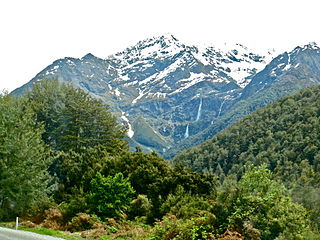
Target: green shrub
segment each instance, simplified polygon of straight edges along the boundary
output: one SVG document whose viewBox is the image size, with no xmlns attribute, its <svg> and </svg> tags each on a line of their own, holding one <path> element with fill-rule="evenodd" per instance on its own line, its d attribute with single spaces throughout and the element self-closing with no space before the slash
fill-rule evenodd
<svg viewBox="0 0 320 240">
<path fill-rule="evenodd" d="M 125 211 L 129 205 L 135 192 L 130 183 L 129 180 L 124 178 L 122 173 L 119 173 L 114 176 L 105 177 L 98 173 L 97 173 L 95 178 L 91 182 L 91 187 L 88 201 L 91 211 L 102 219 L 109 217 L 121 217 L 123 211 Z"/>
<path fill-rule="evenodd" d="M 186 219 L 189 218 L 196 216 L 202 211 L 211 211 L 213 208 L 213 202 L 202 197 L 197 195 L 193 195 L 190 193 L 185 191 L 182 186 L 178 186 L 176 192 L 173 194 L 169 194 L 169 195 L 165 202 L 163 203 L 161 207 L 161 211 L 164 215 L 168 213 L 172 214 L 180 218 Z"/>
<path fill-rule="evenodd" d="M 272 173 L 264 165 L 260 167 L 255 167 L 249 166 L 246 172 L 237 184 L 230 188 L 226 188 L 224 192 L 219 193 L 218 202 L 223 210 L 223 214 L 216 214 L 220 216 L 226 215 L 224 221 L 228 224 L 228 228 L 236 230 L 248 238 L 252 234 L 257 236 L 261 233 L 261 239 L 274 239 L 280 236 L 285 236 L 285 239 L 299 239 L 302 234 L 309 231 L 309 224 L 307 216 L 307 212 L 301 205 L 293 203 L 284 186 L 272 179 Z"/>
<path fill-rule="evenodd" d="M 213 223 L 215 218 L 212 213 L 203 213 L 198 216 L 187 220 L 183 219 L 177 219 L 175 215 L 166 215 L 162 221 L 156 223 L 154 233 L 150 239 L 155 240 L 164 240 L 162 239 L 168 240 L 172 239 L 177 240 L 187 240 L 210 239 L 214 239 L 215 232 L 213 227 Z"/>
<path fill-rule="evenodd" d="M 129 212 L 129 216 L 131 219 L 139 217 L 141 221 L 141 217 L 148 217 L 151 213 L 152 208 L 152 204 L 151 200 L 149 200 L 147 196 L 139 194 L 136 199 L 132 200 L 130 204 Z"/>
<path fill-rule="evenodd" d="M 77 193 L 73 194 L 72 198 L 70 198 L 70 200 L 66 202 L 64 202 L 59 205 L 61 209 L 63 217 L 63 219 L 65 223 L 66 224 L 72 220 L 78 213 L 81 213 L 88 212 L 89 208 L 88 203 L 87 205 L 88 198 L 88 194 L 85 193 L 81 190 L 80 189 Z"/>
</svg>

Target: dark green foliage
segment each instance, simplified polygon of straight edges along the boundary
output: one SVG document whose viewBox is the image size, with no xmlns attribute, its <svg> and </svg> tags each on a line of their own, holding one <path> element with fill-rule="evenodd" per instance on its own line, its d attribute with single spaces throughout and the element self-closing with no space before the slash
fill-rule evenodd
<svg viewBox="0 0 320 240">
<path fill-rule="evenodd" d="M 143 195 L 139 194 L 136 199 L 132 200 L 132 201 L 130 204 L 129 212 L 129 217 L 133 219 L 133 218 L 142 217 L 147 218 L 145 217 L 150 217 L 152 208 L 152 202 L 148 199 L 146 195 Z"/>
<path fill-rule="evenodd" d="M 276 102 L 268 107 L 255 112 L 201 145 L 190 149 L 180 154 L 174 161 L 187 165 L 196 171 L 208 171 L 215 172 L 223 170 L 224 174 L 234 172 L 240 176 L 244 165 L 247 163 L 252 163 L 257 165 L 264 163 L 279 176 L 285 180 L 295 181 L 299 175 L 299 164 L 306 159 L 312 167 L 316 173 L 319 168 L 319 161 L 318 157 L 320 145 L 320 117 L 319 112 L 320 100 L 320 87 L 313 88 L 304 90 L 292 96 L 286 97 Z"/>
<path fill-rule="evenodd" d="M 168 213 L 160 222 L 156 223 L 155 231 L 152 239 L 230 239 L 222 237 L 234 232 L 240 238 L 229 238 L 232 239 L 247 239 L 256 240 L 260 239 L 264 240 L 275 239 L 310 239 L 316 239 L 320 236 L 311 231 L 307 210 L 300 205 L 293 202 L 286 189 L 283 185 L 274 180 L 271 171 L 264 166 L 258 167 L 249 166 L 245 168 L 245 173 L 239 181 L 235 180 L 232 176 L 228 177 L 219 188 L 217 192 L 217 196 L 207 196 L 210 201 L 206 200 L 201 197 L 192 196 L 179 187 L 176 194 L 170 194 L 162 206 L 162 210 Z"/>
<path fill-rule="evenodd" d="M 108 159 L 113 158 L 111 155 L 102 148 L 97 147 L 95 148 L 88 148 L 85 152 L 77 153 L 72 151 L 66 152 L 60 152 L 55 162 L 53 163 L 51 172 L 57 176 L 59 180 L 59 186 L 55 194 L 55 198 L 58 202 L 71 199 L 80 192 L 87 192 L 89 188 L 91 179 L 95 177 L 96 173 L 101 171 L 107 166 Z"/>
<path fill-rule="evenodd" d="M 51 160 L 50 154 L 40 136 L 43 132 L 43 128 L 35 123 L 33 112 L 26 106 L 24 99 L 15 99 L 9 96 L 0 96 L 0 219 L 20 215 L 24 216 L 41 209 L 41 204 L 48 200 L 47 193 L 50 191 L 47 189 L 50 179 L 47 171 Z"/>
<path fill-rule="evenodd" d="M 59 84 L 59 80 L 47 80 L 34 84 L 32 91 L 27 94 L 27 101 L 35 113 L 38 124 L 44 125 L 45 131 L 42 136 L 44 141 L 48 144 L 55 153 L 57 157 L 50 167 L 50 173 L 58 178 L 59 188 L 55 195 L 55 199 L 59 202 L 69 199 L 73 195 L 82 188 L 86 192 L 89 183 L 96 173 L 100 171 L 105 165 L 105 159 L 108 154 L 116 155 L 128 149 L 127 143 L 124 139 L 125 128 L 120 125 L 108 110 L 108 107 L 100 101 L 91 97 L 83 91 L 63 84 Z"/>
<path fill-rule="evenodd" d="M 129 178 L 132 186 L 138 194 L 146 195 L 153 205 L 152 212 L 152 220 L 154 217 L 158 218 L 162 216 L 160 209 L 161 205 L 166 199 L 169 194 L 175 191 L 178 185 L 180 185 L 187 191 L 189 191 L 193 194 L 209 194 L 214 191 L 216 180 L 215 176 L 211 175 L 191 173 L 191 171 L 179 166 L 173 168 L 164 160 L 155 153 L 148 154 L 138 151 L 132 153 L 130 152 L 125 153 L 119 158 L 110 158 L 103 172 L 104 176 L 116 174 L 118 172 L 122 172 L 124 176 Z"/>
<path fill-rule="evenodd" d="M 91 180 L 91 185 L 89 199 L 88 199 L 91 211 L 102 219 L 113 217 L 119 217 L 122 211 L 126 210 L 130 203 L 135 192 L 131 186 L 130 182 L 124 178 L 122 173 L 119 173 L 114 176 L 103 177 L 100 173 L 97 173 L 96 177 Z"/>
<path fill-rule="evenodd" d="M 125 131 L 125 129 L 118 124 L 114 116 L 108 111 L 108 107 L 100 101 L 91 97 L 82 90 L 63 84 L 59 84 L 58 80 L 45 80 L 34 85 L 32 91 L 27 95 L 29 103 L 35 112 L 39 123 L 43 123 L 45 127 L 44 139 L 53 149 L 67 152 L 72 151 L 79 153 L 84 151 L 88 148 L 99 146 L 103 147 L 109 152 L 116 153 L 127 148 L 126 143 L 123 139 Z"/>
<path fill-rule="evenodd" d="M 148 239 L 222 239 L 231 232 L 249 239 L 317 239 L 318 235 L 310 230 L 319 226 L 319 162 L 320 158 L 319 147 L 319 88 L 306 90 L 297 95 L 285 98 L 267 108 L 258 111 L 200 147 L 191 149 L 175 161 L 175 165 L 171 166 L 155 153 L 144 153 L 139 149 L 135 152 L 130 152 L 123 138 L 124 130 L 101 102 L 94 100 L 87 94 L 52 80 L 35 85 L 34 90 L 28 94 L 26 98 L 16 99 L 6 96 L 0 98 L 0 212 L 5 218 L 15 214 L 34 215 L 36 207 L 47 198 L 49 176 L 47 170 L 50 163 L 50 172 L 58 184 L 54 194 L 56 205 L 44 222 L 50 226 L 76 231 L 92 228 L 97 222 L 97 216 L 103 221 L 107 218 L 123 219 L 126 215 L 131 220 L 147 223 L 153 223 L 155 219 L 162 219 L 149 234 Z M 109 219 L 110 227 L 117 232 L 121 224 L 114 219 Z M 196 173 L 182 166 L 186 164 L 201 173 Z M 278 180 L 284 182 L 290 188 L 292 195 L 286 189 Z M 265 164 L 261 167 L 247 167 L 248 162 L 257 165 Z M 309 211 L 292 200 L 302 203 Z M 212 172 L 219 176 L 220 186 L 216 176 Z"/>
<path fill-rule="evenodd" d="M 320 177 L 319 173 L 320 139 L 320 87 L 314 87 L 309 89 L 305 89 L 296 94 L 281 99 L 267 107 L 259 110 L 241 120 L 237 123 L 206 142 L 196 147 L 190 149 L 180 154 L 174 161 L 185 165 L 198 172 L 207 171 L 215 173 L 223 180 L 227 175 L 235 174 L 239 179 L 244 172 L 244 165 L 249 164 L 260 165 L 264 162 L 274 174 L 274 178 L 281 180 L 291 190 L 294 201 L 301 203 L 310 211 L 312 222 L 319 228 L 320 224 L 319 217 L 320 213 L 319 200 Z"/>
</svg>

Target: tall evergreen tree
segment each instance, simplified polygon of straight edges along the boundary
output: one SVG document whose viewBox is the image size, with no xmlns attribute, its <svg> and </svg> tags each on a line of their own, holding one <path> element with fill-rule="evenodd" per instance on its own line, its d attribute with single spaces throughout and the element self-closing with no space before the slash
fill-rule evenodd
<svg viewBox="0 0 320 240">
<path fill-rule="evenodd" d="M 45 128 L 45 132 L 43 136 L 44 141 L 49 144 L 55 150 L 67 152 L 72 150 L 79 153 L 87 148 L 96 147 L 104 147 L 109 153 L 116 153 L 123 149 L 127 148 L 126 140 L 123 140 L 126 129 L 118 123 L 116 119 L 110 112 L 107 105 L 101 101 L 92 97 L 87 93 L 80 89 L 74 88 L 68 85 L 62 84 L 56 79 L 42 81 L 34 84 L 32 91 L 28 95 L 29 102 L 36 114 L 38 122 L 44 124 Z"/>
<path fill-rule="evenodd" d="M 0 96 L 0 218 L 6 218 L 18 215 L 22 216 L 26 215 L 40 205 L 43 201 L 47 200 L 47 189 L 49 178 L 47 170 L 51 160 L 48 150 L 41 138 L 43 132 L 43 128 L 36 124 L 33 113 L 26 105 L 23 99 L 15 99 L 9 96 Z"/>
<path fill-rule="evenodd" d="M 77 191 L 86 187 L 95 173 L 100 171 L 105 164 L 105 155 L 116 155 L 129 149 L 126 140 L 124 140 L 125 129 L 110 112 L 106 104 L 99 100 L 95 99 L 81 89 L 74 88 L 68 85 L 62 84 L 56 79 L 54 80 L 46 80 L 36 83 L 33 87 L 32 91 L 27 94 L 28 103 L 32 108 L 36 115 L 37 122 L 44 125 L 45 131 L 42 136 L 44 140 L 58 156 L 49 169 L 51 174 L 58 177 L 59 189 L 56 194 L 56 200 L 61 201 L 68 199 L 74 195 Z"/>
</svg>

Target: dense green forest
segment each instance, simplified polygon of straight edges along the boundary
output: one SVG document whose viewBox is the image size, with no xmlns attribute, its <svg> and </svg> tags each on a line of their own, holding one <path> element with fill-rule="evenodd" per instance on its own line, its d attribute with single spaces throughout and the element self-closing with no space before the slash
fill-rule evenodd
<svg viewBox="0 0 320 240">
<path fill-rule="evenodd" d="M 319 99 L 320 88 L 307 89 L 291 97 L 284 98 L 268 108 L 261 110 L 246 118 L 203 145 L 189 150 L 180 155 L 172 166 L 155 153 L 144 153 L 138 147 L 135 152 L 130 152 L 125 136 L 126 128 L 117 121 L 106 105 L 81 90 L 59 83 L 57 79 L 37 82 L 31 91 L 19 98 L 2 93 L 0 102 L 0 221 L 12 220 L 17 216 L 49 228 L 72 231 L 85 231 L 92 239 L 105 235 L 127 239 L 319 239 L 319 182 L 317 162 L 319 158 Z"/>
<path fill-rule="evenodd" d="M 245 171 L 245 166 L 249 164 L 258 165 L 265 164 L 273 173 L 275 178 L 283 182 L 292 192 L 292 196 L 297 202 L 301 203 L 312 212 L 314 222 L 320 227 L 320 175 L 319 171 L 320 163 L 320 86 L 305 89 L 293 95 L 285 97 L 279 100 L 265 108 L 259 110 L 241 120 L 231 127 L 223 131 L 213 138 L 198 146 L 187 150 L 183 152 L 174 159 L 175 163 L 183 164 L 196 172 L 207 172 L 214 173 L 222 180 L 227 176 L 234 175 L 239 179 Z"/>
</svg>

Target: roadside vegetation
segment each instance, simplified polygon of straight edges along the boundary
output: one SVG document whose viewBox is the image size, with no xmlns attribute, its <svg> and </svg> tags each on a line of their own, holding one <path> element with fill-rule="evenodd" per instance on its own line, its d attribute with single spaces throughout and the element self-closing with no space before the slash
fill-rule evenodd
<svg viewBox="0 0 320 240">
<path fill-rule="evenodd" d="M 246 163 L 235 165 L 242 172 L 235 172 L 229 164 L 221 165 L 230 157 L 223 150 L 216 152 L 220 166 L 214 169 L 212 163 L 207 163 L 206 157 L 186 156 L 184 162 L 182 154 L 172 166 L 155 153 L 144 153 L 138 147 L 135 152 L 130 151 L 125 136 L 126 128 L 117 121 L 108 110 L 106 105 L 79 89 L 60 84 L 57 80 L 47 80 L 35 84 L 30 92 L 19 98 L 4 93 L 0 98 L 0 221 L 12 221 L 17 215 L 23 219 L 22 227 L 45 234 L 58 236 L 67 239 L 174 239 L 178 240 L 207 239 L 319 239 L 319 219 L 317 214 L 319 203 L 315 170 L 311 166 L 316 165 L 318 158 L 314 157 L 314 163 L 307 164 L 298 177 L 308 188 L 303 188 L 299 185 L 291 185 L 284 180 L 291 176 L 292 171 L 286 171 L 288 165 L 279 165 L 283 170 L 270 167 L 270 162 L 260 161 L 248 161 L 257 155 L 248 154 Z M 318 156 L 319 142 L 311 142 L 316 146 L 308 151 L 309 156 Z M 318 93 L 320 88 L 313 88 L 310 95 Z M 302 198 L 305 193 L 313 197 L 307 200 Z M 320 121 L 318 116 L 310 122 Z"/>
</svg>

